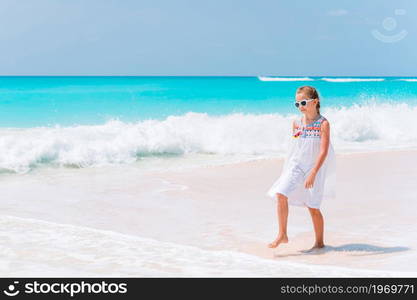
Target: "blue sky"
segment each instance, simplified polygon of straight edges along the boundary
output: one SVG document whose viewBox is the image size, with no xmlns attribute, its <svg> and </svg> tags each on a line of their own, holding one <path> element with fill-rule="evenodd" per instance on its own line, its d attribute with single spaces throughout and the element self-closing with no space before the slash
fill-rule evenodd
<svg viewBox="0 0 417 300">
<path fill-rule="evenodd" d="M 286 1 L 273 0 L 241 1 L 224 0 L 218 1 L 150 0 L 0 0 L 0 75 L 181 75 L 248 76 L 255 75 L 366 76 L 417 76 L 417 17 L 417 1 L 356 0 Z M 377 30 L 384 36 L 394 36 L 405 30 L 406 36 L 395 42 L 384 42 L 374 36 L 371 30 Z"/>
</svg>

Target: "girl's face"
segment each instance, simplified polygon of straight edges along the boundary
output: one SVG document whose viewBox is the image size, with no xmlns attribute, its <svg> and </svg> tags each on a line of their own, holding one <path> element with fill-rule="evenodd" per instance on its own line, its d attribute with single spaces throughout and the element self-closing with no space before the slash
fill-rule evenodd
<svg viewBox="0 0 417 300">
<path fill-rule="evenodd" d="M 299 104 L 298 109 L 303 113 L 311 113 L 315 111 L 318 100 L 319 99 L 315 99 L 312 101 L 307 102 L 305 106 Z M 296 94 L 296 101 L 299 102 L 303 101 L 304 100 L 309 100 L 309 97 L 306 96 L 302 93 L 298 93 L 300 94 Z"/>
</svg>

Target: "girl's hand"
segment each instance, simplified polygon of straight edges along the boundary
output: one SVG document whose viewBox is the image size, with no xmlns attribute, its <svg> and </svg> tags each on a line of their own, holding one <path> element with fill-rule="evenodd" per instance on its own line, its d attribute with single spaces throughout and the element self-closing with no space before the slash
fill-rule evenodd
<svg viewBox="0 0 417 300">
<path fill-rule="evenodd" d="M 312 188 L 315 180 L 316 173 L 312 172 L 311 172 L 307 178 L 305 182 L 305 188 L 308 189 L 308 188 Z"/>
<path fill-rule="evenodd" d="M 299 130 L 294 134 L 293 135 L 294 138 L 298 138 L 302 133 L 302 132 L 303 131 Z"/>
</svg>

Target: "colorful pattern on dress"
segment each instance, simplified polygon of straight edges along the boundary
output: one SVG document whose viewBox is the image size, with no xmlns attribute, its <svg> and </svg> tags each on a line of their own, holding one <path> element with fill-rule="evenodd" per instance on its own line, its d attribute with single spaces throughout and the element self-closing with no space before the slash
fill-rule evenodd
<svg viewBox="0 0 417 300">
<path fill-rule="evenodd" d="M 295 134 L 292 136 L 295 138 L 301 137 L 302 138 L 319 138 L 321 137 L 320 132 L 321 124 L 324 120 L 324 116 L 320 116 L 320 118 L 312 123 L 307 125 L 307 126 L 303 125 L 302 120 L 300 121 L 300 125 L 296 123 L 295 128 Z"/>
</svg>

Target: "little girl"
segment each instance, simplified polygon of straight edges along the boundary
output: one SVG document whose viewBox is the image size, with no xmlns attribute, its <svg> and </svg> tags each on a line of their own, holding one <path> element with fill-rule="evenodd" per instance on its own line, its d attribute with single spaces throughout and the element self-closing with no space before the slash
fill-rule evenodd
<svg viewBox="0 0 417 300">
<path fill-rule="evenodd" d="M 335 154 L 330 139 L 330 126 L 328 120 L 320 114 L 320 100 L 317 90 L 310 86 L 304 86 L 297 89 L 295 106 L 304 114 L 298 119 L 292 121 L 292 135 L 290 145 L 281 175 L 267 192 L 267 195 L 277 200 L 277 210 L 279 226 L 279 231 L 276 239 L 267 246 L 274 249 L 281 243 L 288 243 L 287 229 L 288 205 L 305 206 L 309 209 L 313 222 L 315 234 L 315 243 L 309 251 L 324 247 L 323 234 L 324 220 L 319 208 L 323 198 L 329 196 L 333 197 L 335 189 Z"/>
</svg>

